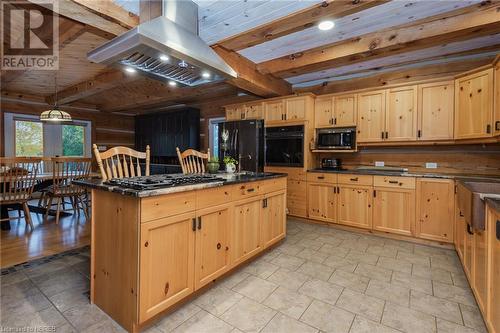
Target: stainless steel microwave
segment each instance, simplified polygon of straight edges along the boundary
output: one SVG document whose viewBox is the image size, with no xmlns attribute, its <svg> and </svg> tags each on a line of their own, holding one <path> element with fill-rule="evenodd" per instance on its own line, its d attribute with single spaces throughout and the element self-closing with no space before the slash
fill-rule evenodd
<svg viewBox="0 0 500 333">
<path fill-rule="evenodd" d="M 316 138 L 316 149 L 329 150 L 351 150 L 356 148 L 356 129 L 352 127 L 348 128 L 337 128 L 317 129 Z"/>
</svg>

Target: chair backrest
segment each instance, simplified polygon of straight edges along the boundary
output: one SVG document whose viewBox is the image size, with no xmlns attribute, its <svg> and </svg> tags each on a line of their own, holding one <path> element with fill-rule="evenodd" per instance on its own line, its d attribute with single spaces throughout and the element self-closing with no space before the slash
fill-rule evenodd
<svg viewBox="0 0 500 333">
<path fill-rule="evenodd" d="M 176 149 L 180 165 L 184 174 L 190 174 L 205 173 L 205 164 L 210 157 L 210 149 L 207 150 L 207 153 L 202 153 L 193 149 L 188 149 L 181 153 L 178 147 Z"/>
<path fill-rule="evenodd" d="M 41 159 L 39 158 L 25 157 L 0 157 L 0 202 L 4 203 L 11 202 L 15 202 L 28 200 L 31 196 L 36 180 L 36 176 L 39 170 Z"/>
<path fill-rule="evenodd" d="M 146 177 L 150 175 L 150 147 L 146 145 L 146 152 L 139 152 L 130 148 L 120 146 L 111 148 L 104 152 L 99 152 L 96 144 L 94 144 L 93 149 L 103 180 L 114 178 L 116 178 L 143 176 L 140 164 L 140 160 L 145 160 L 146 168 L 145 173 Z"/>
<path fill-rule="evenodd" d="M 75 180 L 89 179 L 90 175 L 92 158 L 74 157 L 51 157 L 53 178 L 53 188 L 56 193 L 70 193 L 81 191 L 82 188 L 71 183 Z"/>
</svg>

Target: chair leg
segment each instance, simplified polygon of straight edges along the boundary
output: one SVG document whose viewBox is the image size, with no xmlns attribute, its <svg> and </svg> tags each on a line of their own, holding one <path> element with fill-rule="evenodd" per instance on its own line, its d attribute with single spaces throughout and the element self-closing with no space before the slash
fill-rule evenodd
<svg viewBox="0 0 500 333">
<path fill-rule="evenodd" d="M 61 205 L 61 200 L 62 202 L 64 198 L 60 197 L 57 197 L 57 202 L 56 219 L 56 224 L 59 224 L 60 211 Z"/>
<path fill-rule="evenodd" d="M 44 223 L 46 223 L 48 219 L 49 212 L 51 208 L 53 199 L 53 197 L 49 195 L 48 202 L 48 204 L 46 206 L 46 210 L 44 218 Z"/>
<path fill-rule="evenodd" d="M 33 224 L 31 218 L 30 211 L 27 202 L 25 202 L 22 204 L 25 216 L 26 223 L 29 225 L 31 230 L 33 230 L 34 229 Z"/>
<path fill-rule="evenodd" d="M 88 207 L 87 205 L 81 197 L 78 197 L 78 199 L 80 202 L 81 203 L 84 214 L 86 221 L 89 221 Z"/>
<path fill-rule="evenodd" d="M 45 194 L 46 194 L 45 192 L 41 192 L 41 193 L 38 203 L 38 207 L 42 207 L 42 205 L 45 201 Z"/>
</svg>

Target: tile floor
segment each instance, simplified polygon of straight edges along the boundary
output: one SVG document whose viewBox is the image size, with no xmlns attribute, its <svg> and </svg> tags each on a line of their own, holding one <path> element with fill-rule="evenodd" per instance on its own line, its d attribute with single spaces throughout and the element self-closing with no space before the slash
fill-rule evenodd
<svg viewBox="0 0 500 333">
<path fill-rule="evenodd" d="M 455 251 L 447 250 L 309 224 L 289 219 L 287 239 L 277 247 L 216 284 L 206 292 L 156 323 L 148 332 L 289 332 L 340 332 L 487 332 Z M 7 327 L 36 326 L 55 327 L 55 332 L 119 332 L 123 330 L 98 308 L 88 303 L 89 273 L 88 248 L 83 251 L 74 251 L 26 265 L 21 265 L 2 271 L 1 284 L 1 330 Z"/>
</svg>

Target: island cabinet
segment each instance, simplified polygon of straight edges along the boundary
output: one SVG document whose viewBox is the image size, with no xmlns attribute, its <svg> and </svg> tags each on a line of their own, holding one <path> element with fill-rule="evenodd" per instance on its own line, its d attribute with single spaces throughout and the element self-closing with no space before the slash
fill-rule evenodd
<svg viewBox="0 0 500 333">
<path fill-rule="evenodd" d="M 135 197 L 93 188 L 92 192 L 91 301 L 103 310 L 128 331 L 138 331 L 150 323 L 155 317 L 261 251 L 284 238 L 286 231 L 286 177 L 278 177 L 212 188 L 145 197 Z"/>
<path fill-rule="evenodd" d="M 378 90 L 358 94 L 358 102 L 357 113 L 358 117 L 357 122 L 357 142 L 378 142 L 384 140 L 385 136 L 385 124 L 386 102 L 386 90 Z"/>
<path fill-rule="evenodd" d="M 285 167 L 272 167 L 266 166 L 264 171 L 269 172 L 283 173 L 287 174 L 287 182 L 286 205 L 286 210 L 289 215 L 300 217 L 307 217 L 307 197 L 306 172 L 303 168 Z"/>
<path fill-rule="evenodd" d="M 380 231 L 410 236 L 414 236 L 415 214 L 415 178 L 408 177 L 374 176 L 373 223 L 373 229 Z"/>
<path fill-rule="evenodd" d="M 418 115 L 417 140 L 449 140 L 453 139 L 454 118 L 454 81 L 445 81 L 418 85 Z"/>
<path fill-rule="evenodd" d="M 416 237 L 443 242 L 453 242 L 454 204 L 454 181 L 449 179 L 417 178 L 416 185 L 416 210 L 417 214 L 416 219 Z"/>
<path fill-rule="evenodd" d="M 483 138 L 492 136 L 493 130 L 493 72 L 493 68 L 466 75 L 455 80 L 455 139 Z"/>
<path fill-rule="evenodd" d="M 417 114 L 417 86 L 403 86 L 405 87 L 392 88 L 387 90 L 387 101 L 385 121 L 386 120 L 385 140 L 390 141 L 409 141 L 416 140 Z"/>
</svg>

